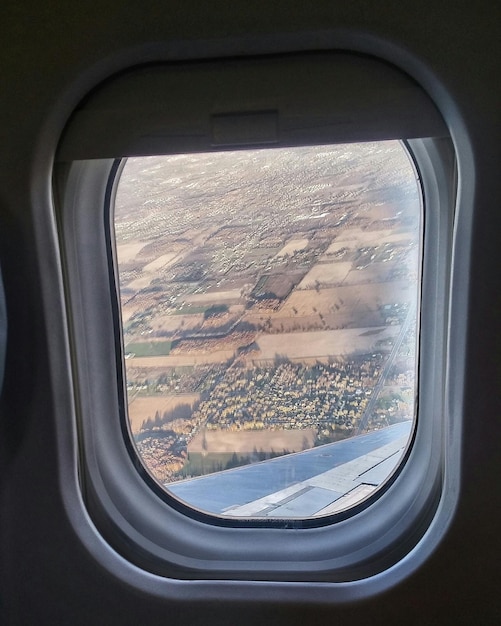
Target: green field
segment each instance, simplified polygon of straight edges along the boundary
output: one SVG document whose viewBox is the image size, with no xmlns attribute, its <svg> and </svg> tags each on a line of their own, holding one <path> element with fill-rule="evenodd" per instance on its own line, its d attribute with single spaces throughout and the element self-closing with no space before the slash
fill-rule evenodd
<svg viewBox="0 0 501 626">
<path fill-rule="evenodd" d="M 188 305 L 181 308 L 177 309 L 170 314 L 175 315 L 189 315 L 196 314 L 205 313 L 206 310 L 210 308 L 210 305 L 203 305 L 199 306 L 193 305 Z"/>
<path fill-rule="evenodd" d="M 130 343 L 126 345 L 125 350 L 126 353 L 131 353 L 138 357 L 165 356 L 170 353 L 172 342 L 168 341 L 163 341 L 155 342 L 152 341 L 148 342 L 144 342 Z"/>
</svg>

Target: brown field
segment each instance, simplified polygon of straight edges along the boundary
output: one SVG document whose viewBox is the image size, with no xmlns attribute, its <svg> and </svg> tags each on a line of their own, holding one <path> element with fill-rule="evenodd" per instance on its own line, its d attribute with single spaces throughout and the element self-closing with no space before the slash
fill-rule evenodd
<svg viewBox="0 0 501 626">
<path fill-rule="evenodd" d="M 241 297 L 241 289 L 232 289 L 232 290 L 209 292 L 201 294 L 195 294 L 187 296 L 183 299 L 188 303 L 193 304 L 197 303 L 201 304 L 220 303 L 227 300 L 233 300 L 238 301 Z"/>
<path fill-rule="evenodd" d="M 378 246 L 387 243 L 400 243 L 409 242 L 416 239 L 416 235 L 412 232 L 407 231 L 399 233 L 395 233 L 394 229 L 389 228 L 374 230 L 365 230 L 358 228 L 349 228 L 340 233 L 336 239 L 326 251 L 326 254 L 332 254 L 344 247 L 351 249 L 369 245 Z"/>
<path fill-rule="evenodd" d="M 126 305 L 122 307 L 122 322 L 124 323 L 128 321 L 134 314 L 143 310 L 144 308 L 140 302 L 136 304 L 132 303 Z"/>
<path fill-rule="evenodd" d="M 277 354 L 293 359 L 320 357 L 339 356 L 370 352 L 374 350 L 378 341 L 386 339 L 396 339 L 400 330 L 400 326 L 395 325 L 381 328 L 381 332 L 373 334 L 364 334 L 368 331 L 374 331 L 375 327 L 319 331 L 263 335 L 258 338 L 257 343 L 262 353 L 256 359 L 273 360 Z"/>
<path fill-rule="evenodd" d="M 233 304 L 228 306 L 230 314 L 239 315 L 245 312 L 245 306 L 241 304 Z"/>
<path fill-rule="evenodd" d="M 167 267 L 172 264 L 174 260 L 178 257 L 178 253 L 169 253 L 167 254 L 163 254 L 153 261 L 144 266 L 143 271 L 151 273 L 156 272 L 163 267 Z"/>
<path fill-rule="evenodd" d="M 292 292 L 287 300 L 281 308 L 280 313 L 281 316 L 296 316 L 298 318 L 315 315 L 318 311 L 324 314 L 337 311 L 336 305 L 341 308 L 341 306 L 351 309 L 357 306 L 362 295 L 359 288 L 354 289 L 343 286 L 341 287 L 325 288 L 318 290 L 312 289 Z"/>
<path fill-rule="evenodd" d="M 322 260 L 326 258 L 331 255 L 335 254 L 341 250 L 346 248 L 350 251 L 356 248 L 356 241 L 337 241 L 337 240 L 331 244 L 327 249 L 321 259 Z"/>
<path fill-rule="evenodd" d="M 358 228 L 344 226 L 335 241 L 337 243 L 342 243 L 348 247 L 349 243 L 352 247 L 355 245 L 361 246 L 366 245 L 372 240 L 376 240 L 380 243 L 384 243 L 384 237 L 392 232 L 390 229 L 382 231 L 369 231 Z"/>
<path fill-rule="evenodd" d="M 149 294 L 142 293 L 136 294 L 133 298 L 132 294 L 129 294 L 122 292 L 122 300 L 127 300 L 128 297 L 133 299 L 122 306 L 122 320 L 127 321 L 133 314 L 143 312 L 149 307 L 153 307 L 157 305 L 161 296 L 157 293 L 147 293 Z"/>
<path fill-rule="evenodd" d="M 139 432 L 142 423 L 149 418 L 154 419 L 157 410 L 161 416 L 165 411 L 169 411 L 182 404 L 187 404 L 192 405 L 199 400 L 199 394 L 180 394 L 178 395 L 172 395 L 138 396 L 132 399 L 129 405 L 128 411 L 129 415 L 129 421 L 131 429 L 134 434 Z"/>
<path fill-rule="evenodd" d="M 346 312 L 352 317 L 352 321 L 356 322 L 356 317 L 363 308 L 376 311 L 379 305 L 389 303 L 409 301 L 414 295 L 415 291 L 406 280 L 379 283 L 373 282 L 364 285 L 344 284 L 337 287 L 321 289 L 317 291 L 313 289 L 292 292 L 276 316 L 294 316 L 294 308 L 297 312 L 297 318 L 313 315 L 318 312 L 326 313 Z M 312 309 L 316 308 L 317 312 Z"/>
<path fill-rule="evenodd" d="M 404 280 L 378 283 L 374 281 L 367 283 L 360 280 L 359 284 L 344 284 L 340 286 L 317 290 L 313 289 L 296 291 L 292 292 L 278 311 L 248 311 L 242 319 L 257 326 L 265 324 L 269 319 L 269 329 L 273 332 L 305 331 L 364 327 L 384 325 L 386 316 L 381 309 L 381 305 L 415 301 L 416 291 L 410 281 Z M 369 275 L 363 269 L 349 273 L 356 275 L 364 273 L 366 280 Z M 390 264 L 378 264 L 386 267 Z"/>
<path fill-rule="evenodd" d="M 392 270 L 395 269 L 395 262 L 390 262 L 386 263 L 380 262 L 372 262 L 369 266 L 358 269 L 354 267 L 348 274 L 344 284 L 349 285 L 354 285 L 372 283 L 377 284 L 378 288 L 384 291 L 384 286 L 386 283 L 391 291 L 394 280 L 391 280 Z"/>
<path fill-rule="evenodd" d="M 352 262 L 335 262 L 333 263 L 319 263 L 313 266 L 303 279 L 298 285 L 298 289 L 309 289 L 315 286 L 316 282 L 324 284 L 342 283 L 352 268 Z"/>
<path fill-rule="evenodd" d="M 153 330 L 158 332 L 158 330 L 172 332 L 181 328 L 184 330 L 190 330 L 203 323 L 204 319 L 203 314 L 191 314 L 189 315 L 160 315 L 154 318 L 150 321 L 150 325 Z"/>
<path fill-rule="evenodd" d="M 216 363 L 221 363 L 226 361 L 234 356 L 234 350 L 222 350 L 204 354 L 198 353 L 170 356 L 148 357 L 141 357 L 131 358 L 127 360 L 127 364 L 128 368 L 140 368 L 149 369 L 156 368 L 161 369 L 171 367 L 177 367 Z"/>
<path fill-rule="evenodd" d="M 142 273 L 139 277 L 129 282 L 126 286 L 127 288 L 136 290 L 137 291 L 144 288 L 148 287 L 155 276 L 147 273 Z"/>
<path fill-rule="evenodd" d="M 171 238 L 160 238 L 155 237 L 153 240 L 145 242 L 144 246 L 135 259 L 143 263 L 148 263 L 153 261 L 157 258 L 164 254 L 169 254 L 173 253 L 177 254 L 186 253 L 186 242 L 173 241 Z M 191 250 L 191 245 L 188 249 Z"/>
<path fill-rule="evenodd" d="M 308 246 L 309 240 L 305 238 L 303 239 L 293 239 L 286 243 L 282 249 L 276 254 L 276 257 L 282 257 L 287 254 L 291 255 L 296 251 L 302 250 Z"/>
<path fill-rule="evenodd" d="M 122 292 L 122 300 L 127 303 L 123 305 L 123 309 L 129 316 L 133 313 L 142 313 L 148 308 L 157 306 L 162 296 L 158 293 L 137 293 L 134 295 Z M 129 302 L 126 298 L 130 298 Z"/>
<path fill-rule="evenodd" d="M 282 333 L 295 332 L 299 330 L 307 331 L 323 329 L 323 325 L 318 314 L 301 317 L 271 317 L 271 324 L 269 328 L 278 333 L 278 332 Z M 323 315 L 326 325 L 331 326 L 329 315 Z"/>
<path fill-rule="evenodd" d="M 418 237 L 418 233 L 406 231 L 404 232 L 396 233 L 392 233 L 384 237 L 384 239 L 380 239 L 381 243 L 396 243 L 407 246 L 412 243 L 417 241 Z M 376 231 L 376 235 L 377 234 L 382 231 Z"/>
<path fill-rule="evenodd" d="M 285 298 L 294 286 L 294 276 L 287 274 L 274 274 L 268 277 L 265 284 L 260 291 L 262 291 L 273 294 L 280 299 Z"/>
<path fill-rule="evenodd" d="M 225 430 L 213 431 L 208 430 L 197 434 L 188 446 L 188 453 L 229 453 L 246 454 L 251 453 L 254 449 L 265 452 L 288 450 L 297 452 L 312 447 L 317 430 L 310 428 L 302 430 L 273 430 L 269 429 L 248 431 L 229 431 Z"/>
<path fill-rule="evenodd" d="M 122 265 L 129 262 L 134 259 L 141 250 L 146 244 L 145 242 L 141 241 L 132 241 L 131 243 L 117 244 L 117 254 L 120 264 Z"/>
</svg>

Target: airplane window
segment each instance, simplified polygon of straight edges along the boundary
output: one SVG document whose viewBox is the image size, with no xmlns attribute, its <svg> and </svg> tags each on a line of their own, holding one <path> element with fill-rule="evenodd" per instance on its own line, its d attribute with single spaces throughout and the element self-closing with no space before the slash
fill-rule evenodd
<svg viewBox="0 0 501 626">
<path fill-rule="evenodd" d="M 367 143 L 275 148 L 128 158 L 119 181 L 113 220 L 118 267 L 128 410 L 127 427 L 137 455 L 149 476 L 171 495 L 194 509 L 231 519 L 285 519 L 321 517 L 343 511 L 368 498 L 394 474 L 408 448 L 416 424 L 420 280 L 422 253 L 422 195 L 414 167 L 405 146 L 397 140 Z"/>
<path fill-rule="evenodd" d="M 114 550 L 136 566 L 168 578 L 205 580 L 356 581 L 386 571 L 410 553 L 457 493 L 461 413 L 451 404 L 452 356 L 462 335 L 449 342 L 452 314 L 462 317 L 461 290 L 453 289 L 453 240 L 457 187 L 456 154 L 446 126 L 424 89 L 396 68 L 372 58 L 338 52 L 148 65 L 111 77 L 76 109 L 59 145 L 53 183 L 63 260 L 62 267 L 66 298 L 80 493 L 97 530 Z"/>
</svg>

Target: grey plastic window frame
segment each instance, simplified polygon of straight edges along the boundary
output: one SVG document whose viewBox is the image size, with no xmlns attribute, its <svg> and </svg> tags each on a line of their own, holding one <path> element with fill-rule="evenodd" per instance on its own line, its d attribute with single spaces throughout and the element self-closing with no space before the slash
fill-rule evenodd
<svg viewBox="0 0 501 626">
<path fill-rule="evenodd" d="M 227 98 L 223 105 L 227 113 L 278 110 L 279 128 L 277 146 L 426 136 L 431 135 L 435 139 L 411 139 L 407 142 L 421 177 L 425 207 L 419 360 L 418 425 L 409 455 L 395 480 L 367 506 L 357 507 L 331 524 L 305 528 L 296 527 L 220 526 L 183 514 L 147 487 L 125 445 L 120 418 L 127 398 L 117 371 L 115 332 L 117 322 L 116 277 L 110 282 L 110 250 L 104 225 L 105 208 L 114 199 L 118 161 L 106 157 L 214 149 L 214 138 L 210 115 L 192 111 L 179 123 L 184 94 L 164 88 L 167 103 L 174 99 L 173 111 L 160 111 L 158 92 L 150 89 L 165 77 L 183 71 L 183 66 L 164 66 L 146 70 L 144 88 L 138 91 L 142 70 L 119 77 L 117 84 L 108 84 L 76 112 L 61 143 L 55 183 L 72 367 L 73 393 L 78 433 L 78 460 L 80 484 L 87 512 L 100 535 L 120 556 L 147 572 L 175 579 L 204 579 L 298 581 L 351 583 L 383 573 L 409 557 L 432 526 L 449 520 L 457 494 L 459 447 L 450 445 L 449 432 L 458 429 L 457 417 L 447 410 L 447 389 L 450 361 L 448 337 L 453 257 L 452 237 L 456 183 L 454 152 L 435 109 L 422 90 L 399 71 L 383 63 L 354 55 L 322 54 L 323 73 L 344 71 L 353 91 L 339 106 L 328 89 L 309 95 L 298 124 L 298 111 L 281 111 L 279 93 L 286 104 L 302 91 L 295 74 L 295 88 L 282 79 L 281 58 L 194 64 L 186 74 L 199 79 L 199 89 L 217 82 Z M 275 80 L 271 95 L 250 85 L 245 107 L 228 96 L 235 73 L 243 79 L 248 68 L 255 77 L 265 68 Z M 367 74 L 367 65 L 378 69 L 375 80 L 361 84 L 357 73 Z M 385 99 L 377 100 L 391 89 L 394 111 L 389 118 Z M 368 85 L 377 90 L 367 110 L 363 94 Z M 303 55 L 298 60 L 315 69 L 320 57 Z M 150 117 L 147 102 L 153 95 L 154 109 Z M 158 124 L 171 127 L 161 134 Z M 322 111 L 311 109 L 320 101 Z"/>
<path fill-rule="evenodd" d="M 7 330 L 8 332 L 7 313 L 5 295 L 1 270 L 0 271 L 0 395 L 3 387 L 5 368 L 5 364 L 7 344 Z"/>
</svg>

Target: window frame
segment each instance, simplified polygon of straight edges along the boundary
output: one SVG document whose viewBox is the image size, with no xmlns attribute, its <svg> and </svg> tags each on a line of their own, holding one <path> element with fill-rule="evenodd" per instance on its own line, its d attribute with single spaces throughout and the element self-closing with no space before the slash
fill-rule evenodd
<svg viewBox="0 0 501 626">
<path fill-rule="evenodd" d="M 448 446 L 447 432 L 457 421 L 447 408 L 448 340 L 455 188 L 455 163 L 449 139 L 410 139 L 409 146 L 421 178 L 424 198 L 424 231 L 418 412 L 422 415 L 407 460 L 394 480 L 367 505 L 357 506 L 338 516 L 334 524 L 318 524 L 304 529 L 295 519 L 275 528 L 229 524 L 217 525 L 182 513 L 147 488 L 123 440 L 123 420 L 102 418 L 123 413 L 126 394 L 116 329 L 120 313 L 116 295 L 117 275 L 109 276 L 110 264 L 116 268 L 116 259 L 102 220 L 115 197 L 119 163 L 111 159 L 78 160 L 57 165 L 55 179 L 69 334 L 72 359 L 74 401 L 78 431 L 80 483 L 86 509 L 104 540 L 126 559 L 147 572 L 178 579 L 214 579 L 337 582 L 350 583 L 381 574 L 405 559 L 416 547 L 438 517 L 459 450 Z"/>
<path fill-rule="evenodd" d="M 372 504 L 384 490 L 388 489 L 397 477 L 401 467 L 406 463 L 413 444 L 417 423 L 417 398 L 414 407 L 414 415 L 409 436 L 397 465 L 369 496 L 363 497 L 352 505 L 333 514 L 320 516 L 279 518 L 274 516 L 266 517 L 235 517 L 211 513 L 187 501 L 183 501 L 160 484 L 150 472 L 144 463 L 133 442 L 133 435 L 130 429 L 127 404 L 128 398 L 121 315 L 120 282 L 118 264 L 115 247 L 114 219 L 113 215 L 115 198 L 127 159 L 116 159 L 110 171 L 109 188 L 111 192 L 110 201 L 105 203 L 105 226 L 109 248 L 110 270 L 110 289 L 114 294 L 112 306 L 115 312 L 115 340 L 117 360 L 117 371 L 119 389 L 124 389 L 126 402 L 120 405 L 120 419 L 122 423 L 122 431 L 126 446 L 137 470 L 150 488 L 171 507 L 188 516 L 212 525 L 260 528 L 312 528 L 336 523 L 351 516 L 356 512 Z M 423 189 L 415 158 L 407 142 L 401 141 L 401 148 L 404 152 L 414 173 L 419 196 L 420 225 L 418 269 L 419 273 L 416 298 L 419 307 L 416 313 L 416 345 L 419 337 L 421 293 L 421 278 L 424 232 L 424 208 Z M 419 353 L 416 353 L 416 397 L 418 388 Z M 269 150 L 274 148 L 263 147 Z"/>
</svg>

